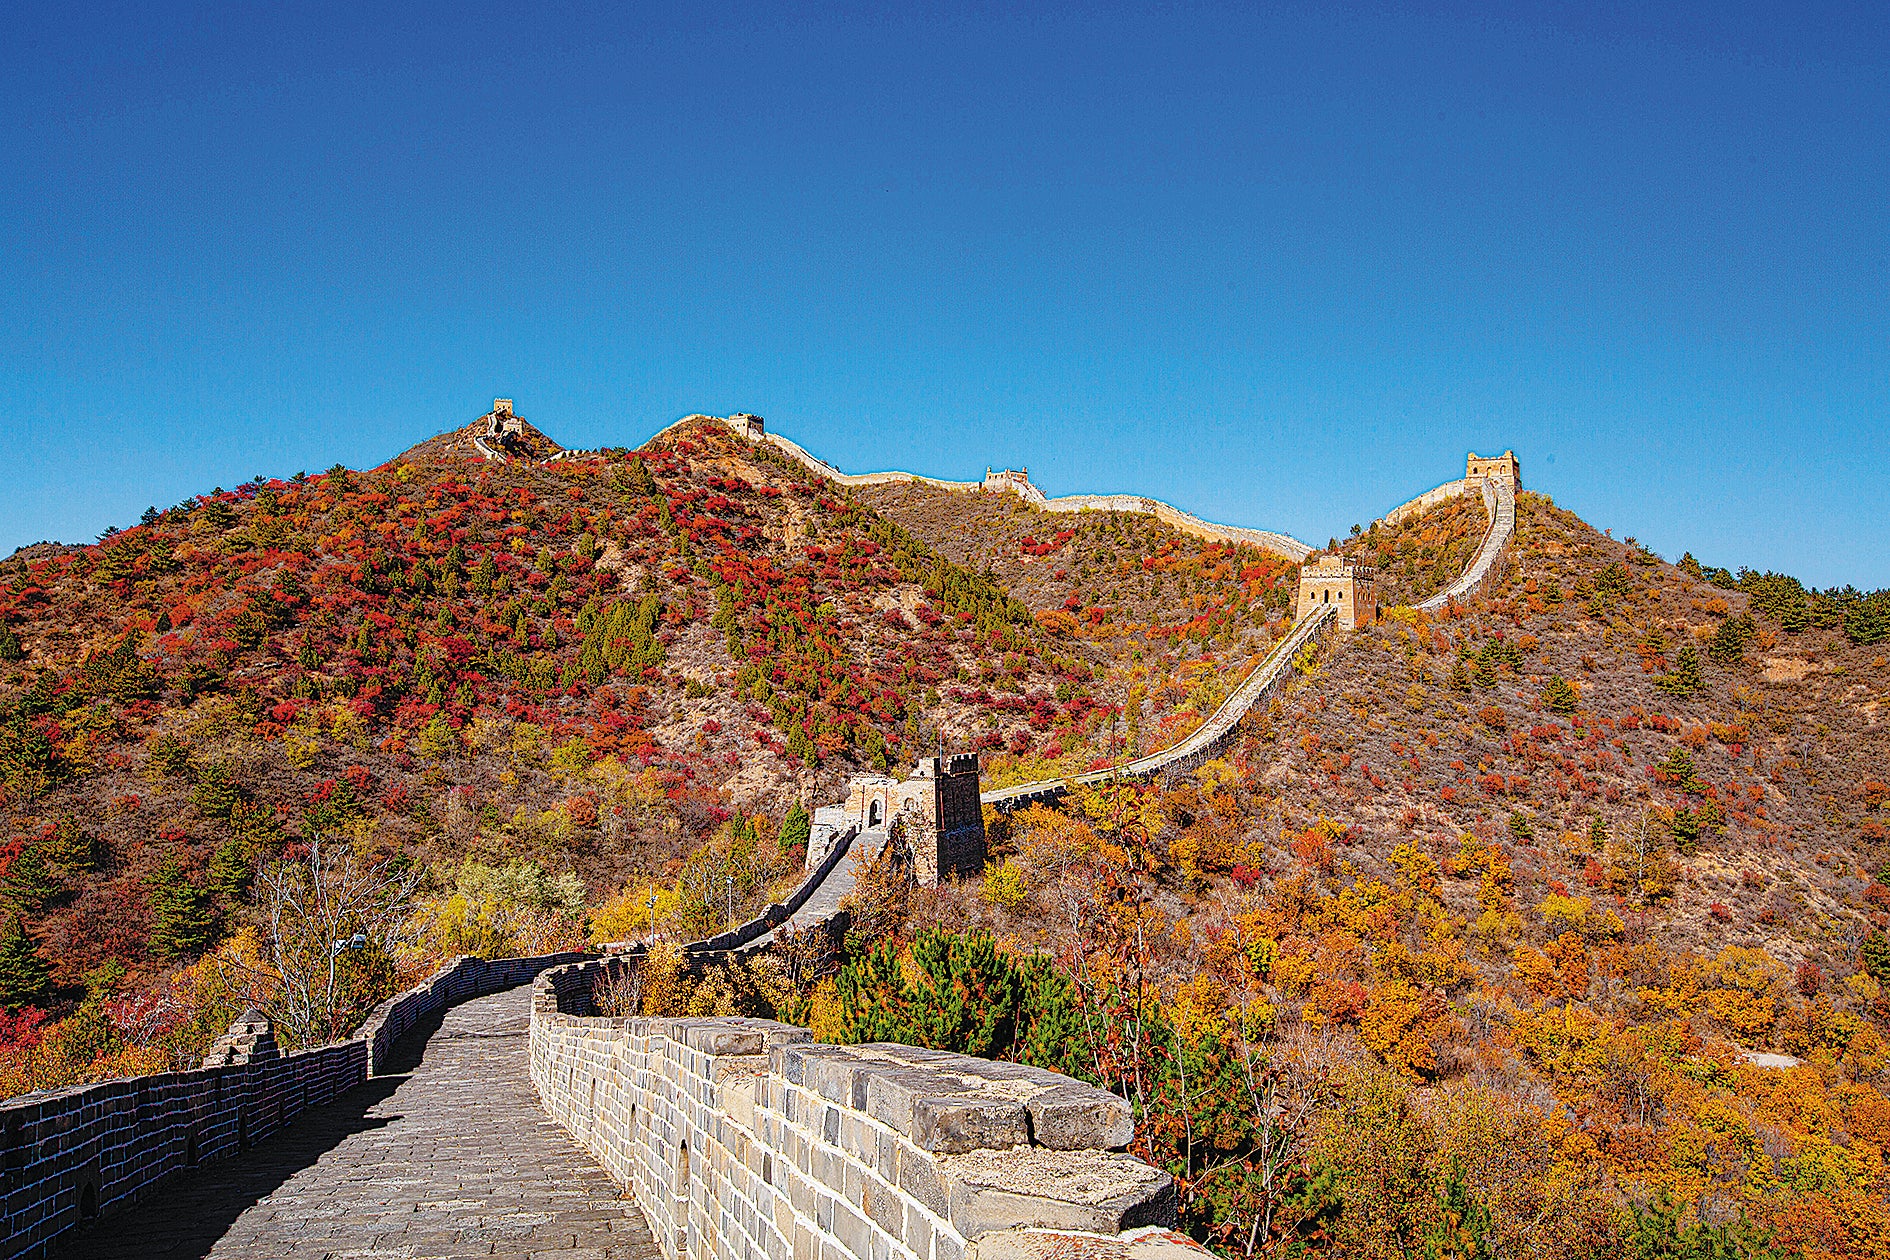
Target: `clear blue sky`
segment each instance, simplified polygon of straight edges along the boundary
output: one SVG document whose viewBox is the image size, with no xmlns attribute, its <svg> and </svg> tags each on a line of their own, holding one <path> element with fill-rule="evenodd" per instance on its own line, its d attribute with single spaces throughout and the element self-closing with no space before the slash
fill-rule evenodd
<svg viewBox="0 0 1890 1260">
<path fill-rule="evenodd" d="M 219 483 L 384 458 L 482 413 L 499 393 L 565 445 L 634 444 L 683 413 L 749 410 L 849 471 L 893 466 L 958 478 L 1021 464 L 1050 492 L 1130 490 L 1160 496 L 1215 519 L 1283 529 L 1316 542 L 1456 474 L 1466 450 L 1519 452 L 1527 484 L 1666 555 L 1787 570 L 1818 584 L 1890 585 L 1890 5 L 1454 6 L 1215 5 L 819 8 L 621 4 L 101 5 L 15 0 L 0 10 L 0 388 L 0 549 L 43 538 L 82 539 Z"/>
</svg>

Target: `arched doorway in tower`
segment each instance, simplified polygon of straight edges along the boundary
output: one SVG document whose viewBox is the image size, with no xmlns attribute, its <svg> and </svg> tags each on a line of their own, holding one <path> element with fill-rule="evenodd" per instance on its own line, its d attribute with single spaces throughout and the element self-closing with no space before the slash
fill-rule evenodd
<svg viewBox="0 0 1890 1260">
<path fill-rule="evenodd" d="M 868 808 L 867 825 L 868 829 L 878 828 L 883 819 L 883 812 L 881 800 L 875 799 L 869 803 Z"/>
</svg>

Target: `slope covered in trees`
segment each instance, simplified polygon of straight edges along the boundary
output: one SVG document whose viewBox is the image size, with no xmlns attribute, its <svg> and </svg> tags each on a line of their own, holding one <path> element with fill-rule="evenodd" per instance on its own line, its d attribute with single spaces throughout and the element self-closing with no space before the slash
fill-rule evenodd
<svg viewBox="0 0 1890 1260">
<path fill-rule="evenodd" d="M 934 890 L 885 889 L 860 918 L 881 927 L 793 1012 L 835 1039 L 903 1036 L 954 1049 L 979 1036 L 999 1054 L 1062 1069 L 1117 1089 L 1138 1105 L 1138 1150 L 1176 1174 L 1187 1227 L 1228 1254 L 1592 1256 L 1881 1256 L 1890 1245 L 1886 1001 L 1890 970 L 1885 704 L 1890 664 L 1865 627 L 1774 605 L 1601 535 L 1539 495 L 1522 495 L 1511 564 L 1491 593 L 1430 619 L 1403 607 L 1335 644 L 1277 707 L 1250 720 L 1238 745 L 1182 783 L 1097 789 L 1004 820 L 997 862 L 981 882 Z M 934 992 L 996 994 L 1003 1018 L 939 1023 Z"/>
<path fill-rule="evenodd" d="M 353 989 L 330 996 L 329 1032 L 434 955 L 464 946 L 547 945 L 579 939 L 584 911 L 633 879 L 694 880 L 693 912 L 665 903 L 680 927 L 756 904 L 799 857 L 774 847 L 777 820 L 796 802 L 832 799 L 849 773 L 905 762 L 943 738 L 1026 749 L 1055 725 L 1096 721 L 1085 658 L 1068 652 L 993 581 L 944 560 L 876 514 L 709 422 L 672 431 L 649 448 L 539 465 L 466 459 L 452 434 L 375 469 L 252 482 L 192 499 L 85 547 L 39 548 L 0 564 L 0 778 L 11 834 L 0 854 L 0 893 L 8 903 L 0 1001 L 27 1014 L 14 1046 L 40 1055 L 15 1073 L 15 1085 L 66 1080 L 128 1048 L 187 1052 L 227 1020 L 229 1004 L 284 977 L 271 926 L 294 884 L 356 878 L 324 866 L 313 842 L 340 836 L 359 867 L 361 903 L 336 911 L 351 936 L 393 900 L 417 913 L 359 959 Z M 36 1031 L 46 1011 L 72 1016 L 55 1055 Z"/>
<path fill-rule="evenodd" d="M 1167 785 L 1106 785 L 990 821 L 994 861 L 982 879 L 911 888 L 896 853 L 860 880 L 842 942 L 702 968 L 675 947 L 754 908 L 796 876 L 816 804 L 861 768 L 898 767 L 941 742 L 984 753 L 987 785 L 1082 769 L 1180 738 L 1287 627 L 1296 572 L 1277 556 L 1205 543 L 1133 514 L 1043 514 L 1014 497 L 888 484 L 850 495 L 710 421 L 645 447 L 530 465 L 471 460 L 463 430 L 374 469 L 256 482 L 190 500 L 88 547 L 35 546 L 0 564 L 0 777 L 10 829 L 0 856 L 0 1087 L 13 1091 L 187 1060 L 245 1003 L 263 1001 L 291 1044 L 325 1039 L 439 956 L 535 951 L 650 932 L 666 937 L 621 1009 L 784 1015 L 840 1041 L 888 1037 L 1036 1062 L 1116 1088 L 1138 1108 L 1138 1151 L 1175 1173 L 1185 1227 L 1227 1255 L 1860 1257 L 1890 1255 L 1890 996 L 1890 595 L 1808 590 L 1787 576 L 1665 562 L 1525 493 L 1504 574 L 1486 595 L 1427 616 L 1409 609 L 1467 564 L 1487 524 L 1470 497 L 1333 545 L 1379 566 L 1384 618 L 1308 657 L 1309 670 L 1216 760 Z"/>
</svg>

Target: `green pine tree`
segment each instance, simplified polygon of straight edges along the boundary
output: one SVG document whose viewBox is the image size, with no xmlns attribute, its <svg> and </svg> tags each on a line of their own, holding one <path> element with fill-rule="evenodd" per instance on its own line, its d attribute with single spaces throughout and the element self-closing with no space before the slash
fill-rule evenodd
<svg viewBox="0 0 1890 1260">
<path fill-rule="evenodd" d="M 208 891 L 227 905 L 233 905 L 245 895 L 255 874 L 256 856 L 254 845 L 242 837 L 233 837 L 220 844 L 211 860 L 208 872 Z"/>
<path fill-rule="evenodd" d="M 1862 645 L 1874 644 L 1890 639 L 1890 590 L 1884 590 L 1853 600 L 1844 611 L 1843 626 L 1845 635 L 1852 643 Z"/>
<path fill-rule="evenodd" d="M 0 934 L 0 1004 L 12 1008 L 42 1002 L 49 991 L 49 970 L 38 952 L 34 941 L 25 931 L 19 916 L 15 914 L 8 929 Z"/>
<path fill-rule="evenodd" d="M 208 892 L 192 884 L 175 857 L 165 862 L 148 880 L 151 921 L 150 946 L 162 957 L 176 959 L 199 953 L 210 943 L 214 926 L 214 917 Z"/>
<path fill-rule="evenodd" d="M 1579 696 L 1575 689 L 1568 681 L 1558 675 L 1552 677 L 1545 686 L 1541 694 L 1542 703 L 1549 711 L 1561 716 L 1569 716 L 1576 712 L 1580 704 Z"/>
<path fill-rule="evenodd" d="M 1664 779 L 1685 791 L 1694 792 L 1702 791 L 1704 786 L 1697 777 L 1696 769 L 1690 754 L 1684 746 L 1677 745 L 1666 758 L 1658 765 L 1657 770 Z"/>
<path fill-rule="evenodd" d="M 37 839 L 25 845 L 8 866 L 4 878 L 0 880 L 0 892 L 19 912 L 36 913 L 67 890 L 66 886 L 52 870 L 43 846 Z"/>
<path fill-rule="evenodd" d="M 17 661 L 23 658 L 24 650 L 14 630 L 4 622 L 0 622 L 0 661 Z"/>
<path fill-rule="evenodd" d="M 1465 1183 L 1454 1168 L 1439 1189 L 1436 1216 L 1424 1231 L 1423 1239 L 1425 1260 L 1494 1260 L 1491 1236 L 1494 1226 L 1491 1212 Z"/>
<path fill-rule="evenodd" d="M 1873 930 L 1867 937 L 1861 948 L 1861 961 L 1865 971 L 1882 984 L 1890 984 L 1890 940 L 1880 931 Z"/>
<path fill-rule="evenodd" d="M 1683 698 L 1697 693 L 1703 686 L 1697 650 L 1688 645 L 1680 649 L 1676 657 L 1674 669 L 1655 678 L 1655 685 L 1668 694 Z"/>
<path fill-rule="evenodd" d="M 789 810 L 783 820 L 779 835 L 779 847 L 784 852 L 790 853 L 798 851 L 804 856 L 811 834 L 811 820 L 805 808 L 797 801 Z"/>
<path fill-rule="evenodd" d="M 1736 665 L 1744 659 L 1747 644 L 1756 632 L 1750 616 L 1738 616 L 1722 621 L 1709 643 L 1709 654 L 1716 663 L 1725 666 Z M 1803 603 L 1795 605 L 1802 615 Z M 1805 628 L 1800 624 L 1798 630 Z"/>
<path fill-rule="evenodd" d="M 102 863 L 106 855 L 106 847 L 98 835 L 80 826 L 72 815 L 63 815 L 56 823 L 51 835 L 44 840 L 46 858 L 57 867 L 80 871 L 95 871 Z"/>
</svg>

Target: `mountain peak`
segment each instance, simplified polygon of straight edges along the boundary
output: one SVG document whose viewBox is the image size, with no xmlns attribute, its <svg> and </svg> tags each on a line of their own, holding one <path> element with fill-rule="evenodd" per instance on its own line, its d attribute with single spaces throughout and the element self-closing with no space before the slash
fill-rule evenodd
<svg viewBox="0 0 1890 1260">
<path fill-rule="evenodd" d="M 564 448 L 540 430 L 515 413 L 512 399 L 494 398 L 491 411 L 460 428 L 439 434 L 409 449 L 399 459 L 406 461 L 474 458 L 500 462 L 545 460 L 559 454 Z"/>
</svg>

